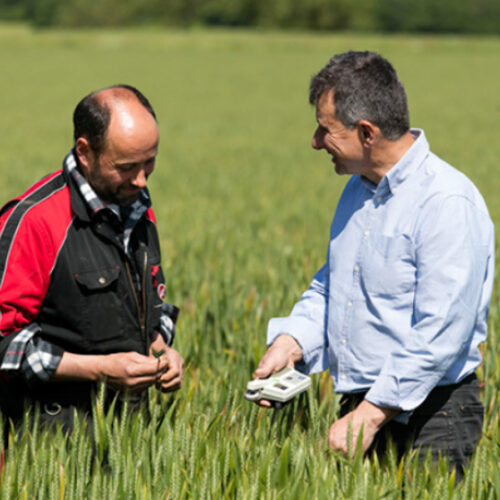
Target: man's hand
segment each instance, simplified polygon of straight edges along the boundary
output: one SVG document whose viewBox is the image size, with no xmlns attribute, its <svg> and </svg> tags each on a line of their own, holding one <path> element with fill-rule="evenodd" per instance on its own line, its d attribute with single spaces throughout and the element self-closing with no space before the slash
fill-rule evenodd
<svg viewBox="0 0 500 500">
<path fill-rule="evenodd" d="M 122 352 L 105 355 L 83 355 L 64 352 L 60 362 L 51 380 L 89 380 L 94 381 L 103 380 L 114 389 L 122 391 L 127 390 L 134 392 L 143 391 L 156 382 L 158 375 L 166 369 L 168 362 L 167 358 L 158 360 L 152 357 L 142 355 L 136 352 Z"/>
<path fill-rule="evenodd" d="M 162 361 L 166 361 L 166 365 L 163 369 L 158 371 L 158 374 L 155 382 L 156 388 L 162 392 L 170 392 L 178 390 L 182 386 L 183 372 L 183 366 L 184 362 L 182 356 L 174 349 L 167 346 L 164 341 L 162 336 L 159 333 L 151 345 L 150 354 L 156 360 L 158 364 Z"/>
<path fill-rule="evenodd" d="M 358 437 L 363 427 L 362 445 L 363 453 L 367 451 L 374 439 L 376 434 L 382 426 L 398 414 L 398 411 L 390 408 L 383 408 L 373 404 L 366 400 L 363 400 L 356 409 L 350 412 L 338 420 L 330 427 L 329 434 L 329 446 L 334 450 L 340 451 L 347 457 L 349 450 L 348 441 L 349 425 L 351 425 L 351 432 L 352 438 L 350 450 L 354 454 Z"/>
<path fill-rule="evenodd" d="M 260 361 L 258 366 L 254 373 L 255 378 L 259 379 L 267 377 L 275 373 L 288 366 L 293 367 L 296 362 L 301 361 L 303 356 L 301 347 L 295 339 L 289 335 L 283 334 L 276 338 L 272 345 L 268 349 Z M 267 400 L 260 400 L 256 403 L 264 407 L 270 407 L 271 403 Z"/>
<path fill-rule="evenodd" d="M 167 359 L 161 359 L 158 360 L 135 352 L 129 352 L 127 353 L 117 353 L 104 356 L 101 361 L 101 377 L 106 383 L 114 389 L 122 391 L 127 389 L 131 392 L 139 392 L 144 390 L 155 383 L 159 373 L 167 368 Z"/>
</svg>

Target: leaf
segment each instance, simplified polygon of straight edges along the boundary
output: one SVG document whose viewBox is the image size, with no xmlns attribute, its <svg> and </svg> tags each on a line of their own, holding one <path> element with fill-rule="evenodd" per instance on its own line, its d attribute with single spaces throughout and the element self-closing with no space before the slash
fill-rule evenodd
<svg viewBox="0 0 500 500">
<path fill-rule="evenodd" d="M 166 352 L 165 349 L 155 350 L 157 349 L 152 348 L 152 353 L 155 358 L 160 358 Z"/>
</svg>

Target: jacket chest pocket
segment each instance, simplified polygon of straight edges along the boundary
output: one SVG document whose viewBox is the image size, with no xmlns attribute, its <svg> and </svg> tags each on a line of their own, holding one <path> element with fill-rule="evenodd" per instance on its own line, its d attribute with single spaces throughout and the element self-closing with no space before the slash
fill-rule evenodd
<svg viewBox="0 0 500 500">
<path fill-rule="evenodd" d="M 371 236 L 364 247 L 361 262 L 361 284 L 368 292 L 381 295 L 394 295 L 407 293 L 413 291 L 415 287 L 415 266 L 414 247 L 412 241 L 404 235 L 390 236 L 376 234 Z"/>
<path fill-rule="evenodd" d="M 81 329 L 84 336 L 95 342 L 110 340 L 121 336 L 123 332 L 123 315 L 119 289 L 120 266 L 75 273 L 74 277 L 81 294 L 81 309 L 78 313 L 81 321 Z"/>
</svg>

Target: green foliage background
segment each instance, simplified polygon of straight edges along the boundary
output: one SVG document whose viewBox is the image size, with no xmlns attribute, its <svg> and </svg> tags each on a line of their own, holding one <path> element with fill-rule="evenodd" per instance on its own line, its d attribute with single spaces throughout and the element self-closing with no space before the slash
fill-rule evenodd
<svg viewBox="0 0 500 500">
<path fill-rule="evenodd" d="M 215 26 L 247 26 L 323 30 L 364 30 L 392 32 L 500 33 L 500 3 L 496 0 L 422 0 L 410 2 L 406 0 L 358 0 L 354 3 L 347 0 L 129 0 L 101 0 L 94 2 L 83 0 L 0 0 L 0 19 L 23 19 L 39 27 L 54 26 L 87 27 L 106 26 L 125 26 L 147 24 L 178 26 L 208 25 Z"/>
<path fill-rule="evenodd" d="M 141 415 L 116 421 L 97 412 L 95 432 L 98 444 L 95 451 L 86 433 L 79 429 L 68 439 L 38 431 L 10 435 L 12 441 L 0 479 L 0 498 L 345 498 L 402 498 L 439 498 L 497 498 L 500 494 L 498 429 L 499 349 L 496 341 L 500 317 L 498 287 L 496 279 L 484 365 L 479 370 L 487 413 L 482 442 L 464 482 L 456 489 L 443 464 L 434 471 L 428 463 L 419 468 L 411 456 L 399 465 L 392 457 L 381 464 L 371 457 L 345 460 L 327 451 L 327 431 L 339 406 L 326 373 L 315 376 L 311 393 L 276 415 L 260 410 L 243 399 L 242 392 L 265 348 L 265 329 L 269 317 L 287 314 L 324 258 L 330 221 L 346 178 L 336 176 L 326 156 L 312 150 L 309 143 L 315 126 L 314 112 L 307 103 L 308 80 L 334 53 L 350 49 L 377 50 L 393 62 L 408 90 L 412 126 L 424 128 L 433 151 L 467 174 L 481 189 L 497 227 L 500 221 L 500 144 L 496 139 L 500 113 L 500 39 L 482 38 L 289 34 L 191 30 L 166 32 L 146 30 L 34 32 L 24 26 L 0 26 L 2 132 L 0 136 L 0 199 L 5 201 L 60 165 L 72 142 L 71 113 L 77 101 L 91 90 L 120 82 L 136 85 L 152 100 L 160 120 L 161 138 L 160 156 L 150 185 L 159 224 L 168 299 L 182 307 L 176 344 L 187 362 L 184 388 L 177 394 L 152 398 L 152 423 Z"/>
</svg>

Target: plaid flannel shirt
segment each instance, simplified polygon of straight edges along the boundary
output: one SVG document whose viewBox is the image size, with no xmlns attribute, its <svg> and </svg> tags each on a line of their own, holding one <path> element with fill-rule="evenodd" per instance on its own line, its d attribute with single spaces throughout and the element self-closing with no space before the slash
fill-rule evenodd
<svg viewBox="0 0 500 500">
<path fill-rule="evenodd" d="M 16 371 L 28 382 L 47 381 L 56 370 L 62 356 L 62 350 L 41 338 L 38 334 L 42 331 L 37 323 L 33 322 L 23 329 L 11 342 L 0 367 L 2 371 Z M 141 191 L 139 199 L 129 206 L 121 207 L 115 204 L 104 204 L 78 170 L 73 150 L 65 158 L 63 167 L 73 178 L 87 204 L 94 213 L 104 210 L 110 210 L 123 224 L 123 245 L 128 255 L 130 236 L 135 225 L 152 204 L 146 191 Z M 167 345 L 172 345 L 175 334 L 175 324 L 179 309 L 171 304 L 163 303 L 159 331 Z"/>
</svg>

